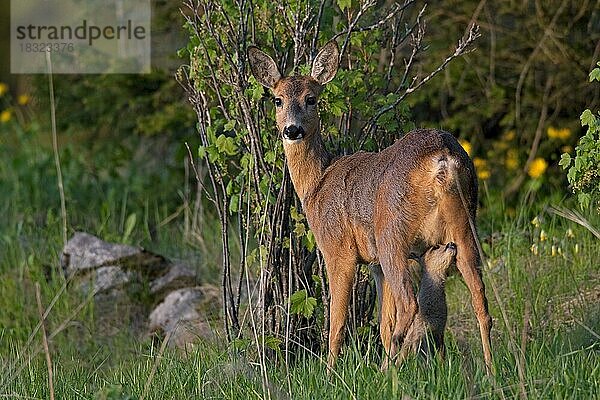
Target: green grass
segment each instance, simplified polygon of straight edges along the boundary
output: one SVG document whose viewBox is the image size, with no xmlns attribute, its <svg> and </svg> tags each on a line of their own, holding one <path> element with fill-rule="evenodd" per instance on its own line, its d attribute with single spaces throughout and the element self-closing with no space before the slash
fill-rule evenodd
<svg viewBox="0 0 600 400">
<path fill-rule="evenodd" d="M 573 206 L 559 197 L 540 198 L 511 210 L 484 189 L 482 211 L 479 216 L 480 236 L 487 257 L 484 274 L 494 324 L 492 341 L 496 376 L 488 377 L 485 373 L 477 325 L 471 309 L 468 290 L 458 277 L 450 278 L 447 288 L 449 311 L 446 360 L 427 363 L 415 358 L 386 373 L 379 372 L 380 357 L 377 343 L 348 339 L 334 373 L 328 375 L 321 355 L 301 353 L 289 365 L 274 358 L 260 363 L 259 348 L 252 343 L 247 347 L 207 342 L 200 343 L 186 353 L 168 349 L 159 357 L 160 342 L 133 339 L 126 334 L 103 338 L 94 335 L 94 306 L 88 305 L 50 341 L 56 399 L 141 399 L 148 384 L 146 399 L 212 398 L 255 399 L 478 398 L 584 399 L 600 397 L 600 267 L 600 243 L 584 228 L 547 212 L 546 204 Z M 36 134 L 29 137 L 17 132 L 22 148 L 1 145 L 7 160 L 0 165 L 0 189 L 5 200 L 0 206 L 0 359 L 0 398 L 49 398 L 47 370 L 39 332 L 26 348 L 25 344 L 39 321 L 35 298 L 35 283 L 40 282 L 43 303 L 47 306 L 64 285 L 59 258 L 62 245 L 58 200 L 51 155 L 44 146 L 36 147 Z M 149 249 L 197 264 L 203 280 L 218 281 L 218 231 L 210 220 L 204 225 L 204 246 L 184 239 L 183 215 L 161 225 L 182 203 L 183 174 L 161 172 L 161 165 L 148 166 L 150 159 L 133 157 L 125 150 L 96 149 L 94 153 L 78 153 L 82 148 L 68 145 L 62 155 L 70 230 L 83 229 L 111 240 L 140 244 Z M 79 294 L 68 289 L 59 297 L 46 323 L 49 334 L 61 326 L 83 300 Z M 131 233 L 126 235 L 126 219 L 134 213 L 137 221 Z M 591 224 L 600 225 L 598 215 L 588 214 Z M 530 222 L 538 215 L 539 227 Z"/>
</svg>

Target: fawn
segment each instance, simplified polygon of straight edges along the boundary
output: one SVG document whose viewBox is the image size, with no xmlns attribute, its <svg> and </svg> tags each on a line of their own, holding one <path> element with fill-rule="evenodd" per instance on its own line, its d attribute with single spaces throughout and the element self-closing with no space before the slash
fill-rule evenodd
<svg viewBox="0 0 600 400">
<path fill-rule="evenodd" d="M 451 242 L 445 245 L 436 245 L 427 250 L 423 255 L 417 258 L 421 268 L 421 276 L 418 297 L 418 312 L 406 336 L 404 345 L 401 351 L 401 356 L 405 357 L 409 351 L 428 356 L 432 354 L 434 348 L 443 359 L 445 353 L 444 338 L 444 332 L 447 320 L 447 306 L 445 292 L 445 281 L 451 268 L 455 266 L 457 250 L 455 243 Z"/>
<path fill-rule="evenodd" d="M 453 241 L 458 245 L 457 266 L 470 291 L 473 306 L 479 325 L 485 362 L 489 372 L 491 365 L 490 333 L 492 322 L 488 309 L 479 263 L 474 223 L 477 204 L 477 180 L 471 160 L 452 134 L 432 129 L 418 129 L 410 132 L 389 147 L 377 153 L 361 152 L 335 159 L 327 152 L 320 131 L 318 97 L 326 83 L 333 79 L 338 69 L 339 52 L 337 44 L 331 40 L 318 53 L 313 63 L 310 76 L 282 76 L 272 58 L 256 47 L 249 46 L 247 53 L 252 73 L 259 83 L 271 90 L 274 96 L 277 128 L 283 138 L 283 147 L 291 179 L 326 265 L 331 298 L 328 367 L 333 367 L 341 346 L 355 271 L 357 263 L 380 263 L 379 272 L 374 274 L 380 293 L 382 316 L 380 330 L 384 347 L 391 360 L 398 354 L 418 309 L 408 269 L 408 257 L 412 248 Z"/>
</svg>

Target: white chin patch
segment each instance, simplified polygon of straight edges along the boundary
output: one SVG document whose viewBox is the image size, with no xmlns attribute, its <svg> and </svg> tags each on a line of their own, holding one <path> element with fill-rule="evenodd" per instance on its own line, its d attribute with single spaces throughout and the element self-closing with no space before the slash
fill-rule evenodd
<svg viewBox="0 0 600 400">
<path fill-rule="evenodd" d="M 296 139 L 294 140 L 283 138 L 284 143 L 289 144 L 296 144 L 300 143 L 303 139 L 303 138 Z"/>
</svg>

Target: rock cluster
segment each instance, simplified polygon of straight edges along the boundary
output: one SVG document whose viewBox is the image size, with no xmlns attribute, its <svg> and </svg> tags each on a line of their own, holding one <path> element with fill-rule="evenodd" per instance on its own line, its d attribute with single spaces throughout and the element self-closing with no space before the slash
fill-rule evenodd
<svg viewBox="0 0 600 400">
<path fill-rule="evenodd" d="M 103 335 L 115 335 L 126 330 L 138 337 L 156 334 L 169 335 L 171 344 L 181 348 L 201 338 L 210 339 L 215 335 L 209 323 L 210 317 L 218 314 L 220 300 L 218 288 L 208 285 L 200 285 L 195 271 L 184 263 L 173 262 L 160 255 L 149 252 L 139 247 L 106 242 L 93 235 L 82 232 L 76 232 L 63 249 L 61 260 L 63 271 L 68 280 L 85 294 L 93 297 L 95 325 Z"/>
</svg>

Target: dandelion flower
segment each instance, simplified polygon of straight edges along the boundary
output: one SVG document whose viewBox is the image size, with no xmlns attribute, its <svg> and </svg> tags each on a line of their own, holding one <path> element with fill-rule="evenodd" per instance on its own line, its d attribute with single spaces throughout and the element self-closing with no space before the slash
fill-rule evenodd
<svg viewBox="0 0 600 400">
<path fill-rule="evenodd" d="M 472 145 L 467 141 L 462 139 L 458 141 L 460 144 L 469 156 L 471 155 L 472 147 Z"/>
<path fill-rule="evenodd" d="M 510 131 L 505 132 L 503 136 L 503 140 L 508 141 L 512 141 L 516 136 L 516 134 L 515 130 L 508 130 Z"/>
<path fill-rule="evenodd" d="M 486 160 L 478 157 L 473 158 L 473 162 L 477 172 L 477 177 L 482 180 L 486 180 L 490 178 L 491 177 L 491 173 Z"/>
<path fill-rule="evenodd" d="M 491 177 L 491 173 L 489 170 L 485 169 L 477 172 L 477 177 L 482 180 L 486 180 L 490 178 Z"/>
<path fill-rule="evenodd" d="M 1 97 L 8 92 L 8 85 L 4 83 L 0 82 L 0 97 Z"/>
<path fill-rule="evenodd" d="M 558 138 L 558 129 L 554 127 L 550 126 L 549 126 L 547 130 L 547 136 L 552 139 L 557 138 Z"/>
<path fill-rule="evenodd" d="M 12 114 L 10 110 L 5 110 L 0 113 L 0 123 L 6 123 L 10 121 L 12 117 Z"/>
<path fill-rule="evenodd" d="M 570 137 L 572 132 L 569 128 L 557 128 L 550 126 L 547 130 L 547 136 L 552 139 L 566 140 Z"/>
<path fill-rule="evenodd" d="M 516 150 L 512 149 L 510 149 L 507 153 L 505 160 L 505 164 L 508 170 L 513 170 L 517 169 L 519 165 L 518 156 Z"/>
<path fill-rule="evenodd" d="M 31 96 L 24 94 L 17 96 L 17 103 L 22 106 L 23 106 L 27 105 L 30 101 L 30 97 Z"/>
<path fill-rule="evenodd" d="M 484 159 L 477 157 L 476 156 L 473 160 L 474 166 L 477 168 L 486 168 L 487 166 L 487 161 Z"/>
<path fill-rule="evenodd" d="M 544 173 L 546 170 L 548 166 L 547 162 L 542 158 L 541 157 L 537 157 L 530 164 L 527 172 L 530 177 L 535 179 L 541 177 Z"/>
</svg>

